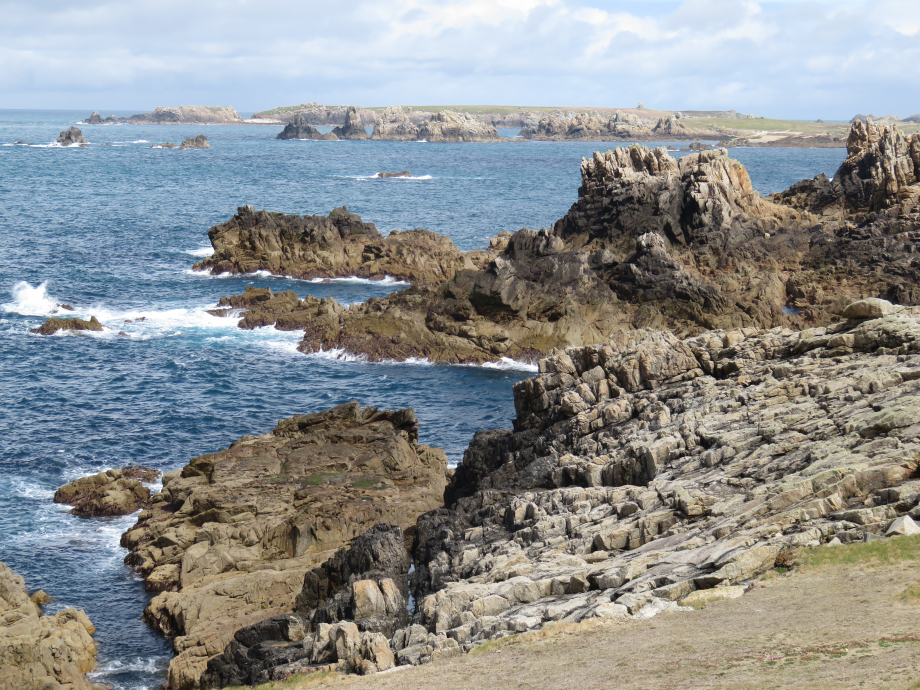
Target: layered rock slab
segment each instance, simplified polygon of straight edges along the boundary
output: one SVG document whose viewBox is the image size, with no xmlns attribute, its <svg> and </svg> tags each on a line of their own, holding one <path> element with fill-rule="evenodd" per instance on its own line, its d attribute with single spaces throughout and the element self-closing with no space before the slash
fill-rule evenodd
<svg viewBox="0 0 920 690">
<path fill-rule="evenodd" d="M 195 270 L 208 270 L 214 273 L 248 273 L 260 270 L 302 279 L 356 276 L 371 279 L 394 278 L 422 283 L 437 283 L 450 278 L 459 270 L 473 266 L 450 239 L 425 230 L 395 231 L 383 238 L 373 223 L 366 223 L 343 207 L 334 210 L 327 216 L 298 216 L 254 210 L 251 206 L 244 206 L 230 221 L 211 228 L 208 234 L 215 251 L 211 257 L 195 264 Z"/>
<path fill-rule="evenodd" d="M 446 457 L 443 451 L 418 444 L 418 422 L 412 410 L 382 411 L 352 403 L 317 413 L 284 420 L 269 434 L 241 439 L 228 449 L 196 458 L 181 470 L 163 476 L 163 491 L 152 497 L 150 507 L 141 512 L 137 525 L 122 536 L 122 544 L 131 550 L 125 561 L 145 577 L 148 590 L 160 592 L 145 609 L 145 619 L 156 629 L 173 638 L 176 655 L 169 667 L 169 686 L 174 690 L 196 687 L 209 658 L 222 652 L 237 630 L 270 617 L 290 613 L 303 585 L 305 574 L 379 521 L 410 528 L 418 515 L 441 504 L 446 479 Z"/>
<path fill-rule="evenodd" d="M 920 508 L 920 309 L 891 307 L 888 315 L 797 332 L 788 329 L 716 331 L 681 340 L 666 332 L 634 331 L 595 346 L 567 349 L 540 362 L 540 375 L 515 385 L 515 431 L 479 432 L 474 439 L 445 494 L 448 506 L 420 517 L 415 552 L 416 622 L 432 633 L 447 635 L 467 650 L 482 640 L 540 627 L 546 621 L 649 614 L 672 607 L 694 593 L 739 585 L 772 568 L 783 551 L 800 546 L 874 539 L 901 530 Z"/>
<path fill-rule="evenodd" d="M 0 562 L 0 687 L 20 690 L 103 690 L 102 686 L 90 683 L 84 676 L 95 667 L 96 649 L 92 636 L 96 629 L 83 611 L 70 608 L 62 610 L 52 616 L 42 616 L 39 606 L 29 595 L 23 579 L 4 564 Z"/>
</svg>

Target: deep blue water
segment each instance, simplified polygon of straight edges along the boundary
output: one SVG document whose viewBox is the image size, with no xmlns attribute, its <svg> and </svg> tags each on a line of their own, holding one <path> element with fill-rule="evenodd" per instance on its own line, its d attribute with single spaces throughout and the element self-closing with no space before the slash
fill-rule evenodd
<svg viewBox="0 0 920 690">
<path fill-rule="evenodd" d="M 230 217 L 243 204 L 289 213 L 326 213 L 343 203 L 385 232 L 421 226 L 450 236 L 462 250 L 480 248 L 498 231 L 550 226 L 577 199 L 580 160 L 596 147 L 589 143 L 425 144 L 421 143 L 276 141 L 279 126 L 81 126 L 90 148 L 47 147 L 61 132 L 89 112 L 0 111 L 0 443 L 0 559 L 25 577 L 29 590 L 41 588 L 56 598 L 49 611 L 72 605 L 86 610 L 98 629 L 99 679 L 126 690 L 160 686 L 169 657 L 169 645 L 145 627 L 139 618 L 147 599 L 140 580 L 125 565 L 118 539 L 135 518 L 79 519 L 50 501 L 56 488 L 77 476 L 138 463 L 169 472 L 199 454 L 222 448 L 242 435 L 268 432 L 279 419 L 352 400 L 383 407 L 414 407 L 421 421 L 421 441 L 444 448 L 455 463 L 476 429 L 509 426 L 514 413 L 510 386 L 528 374 L 525 369 L 367 363 L 296 353 L 297 335 L 266 329 L 247 331 L 205 313 L 220 297 L 257 284 L 356 303 L 401 287 L 360 282 L 314 283 L 261 276 L 213 277 L 191 273 L 191 264 L 207 252 L 207 228 Z M 844 157 L 844 150 L 736 149 L 731 153 L 747 166 L 755 187 L 766 195 L 822 171 L 832 174 Z M 78 316 L 96 315 L 113 330 L 99 335 L 36 336 L 30 333 L 61 301 L 74 305 Z M 151 143 L 178 142 L 204 132 L 214 148 L 203 151 L 151 149 Z M 367 179 L 378 172 L 409 169 L 418 180 Z M 22 140 L 36 146 L 7 145 Z"/>
</svg>

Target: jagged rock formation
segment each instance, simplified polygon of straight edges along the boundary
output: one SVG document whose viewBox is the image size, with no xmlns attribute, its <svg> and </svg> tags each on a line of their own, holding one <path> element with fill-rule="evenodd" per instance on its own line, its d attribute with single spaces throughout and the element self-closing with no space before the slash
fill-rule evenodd
<svg viewBox="0 0 920 690">
<path fill-rule="evenodd" d="M 848 306 L 849 321 L 796 333 L 787 329 L 714 331 L 681 341 L 668 332 L 640 331 L 620 334 L 603 344 L 559 352 L 540 363 L 540 375 L 515 385 L 515 430 L 477 433 L 445 494 L 448 506 L 420 517 L 414 555 L 417 573 L 412 581 L 419 606 L 414 623 L 457 642 L 464 651 L 482 640 L 542 626 L 546 621 L 645 616 L 671 608 L 694 592 L 741 584 L 771 568 L 784 549 L 875 538 L 911 528 L 902 516 L 920 517 L 920 308 L 897 307 L 881 300 L 868 300 Z"/>
<path fill-rule="evenodd" d="M 691 138 L 696 138 L 710 133 L 703 131 L 693 130 L 682 123 L 672 115 L 664 118 L 660 118 L 652 129 L 652 134 L 657 137 L 677 140 Z"/>
<path fill-rule="evenodd" d="M 242 117 L 231 106 L 181 106 L 177 107 L 156 107 L 151 113 L 138 114 L 125 118 L 120 118 L 116 121 L 132 124 L 238 124 L 243 122 Z"/>
<path fill-rule="evenodd" d="M 388 106 L 375 122 L 371 139 L 378 140 L 405 141 L 414 141 L 419 139 L 419 127 L 414 124 L 407 113 L 399 106 Z"/>
<path fill-rule="evenodd" d="M 150 490 L 142 483 L 152 483 L 160 476 L 158 471 L 143 467 L 129 467 L 122 470 L 116 469 L 107 470 L 94 475 L 78 479 L 58 489 L 54 496 L 54 502 L 75 506 L 70 513 L 84 517 L 114 516 L 128 515 L 147 505 L 150 498 Z"/>
<path fill-rule="evenodd" d="M 85 124 L 104 124 L 105 122 L 98 111 L 93 111 L 90 117 L 85 120 Z"/>
<path fill-rule="evenodd" d="M 103 326 L 94 315 L 88 321 L 80 318 L 65 319 L 54 317 L 50 317 L 40 326 L 31 330 L 31 332 L 46 335 L 51 335 L 61 330 L 82 331 L 103 331 Z"/>
<path fill-rule="evenodd" d="M 330 300 L 274 301 L 273 307 L 240 323 L 267 325 L 279 314 L 298 313 L 276 321 L 281 328 L 304 328 L 303 352 L 340 348 L 372 360 L 424 357 L 451 362 L 484 362 L 506 357 L 529 359 L 555 348 L 599 342 L 619 330 L 644 327 L 671 330 L 682 337 L 714 329 L 790 327 L 795 329 L 832 324 L 849 302 L 865 297 L 884 297 L 903 304 L 920 304 L 920 264 L 913 249 L 920 238 L 920 185 L 916 180 L 920 135 L 907 140 L 892 129 L 882 134 L 854 124 L 850 155 L 831 183 L 823 175 L 764 200 L 753 188 L 745 169 L 723 149 L 704 151 L 675 160 L 662 148 L 653 150 L 637 145 L 596 154 L 582 163 L 579 198 L 552 230 L 522 230 L 477 256 L 467 255 L 476 267 L 458 271 L 441 285 L 431 283 L 346 309 Z"/>
<path fill-rule="evenodd" d="M 83 676 L 95 667 L 96 649 L 92 636 L 96 629 L 83 611 L 70 608 L 62 610 L 52 616 L 42 616 L 37 599 L 46 599 L 39 590 L 31 599 L 22 579 L 4 564 L 0 562 L 0 687 L 20 690 L 105 690 L 102 686 L 91 683 Z"/>
<path fill-rule="evenodd" d="M 434 114 L 430 119 L 422 122 L 419 126 L 418 139 L 434 143 L 459 142 L 477 142 L 500 141 L 500 137 L 494 126 L 485 123 L 470 114 L 446 110 Z"/>
<path fill-rule="evenodd" d="M 255 685 L 286 678 L 293 674 L 335 668 L 347 672 L 370 673 L 385 670 L 395 665 L 388 639 L 405 626 L 408 618 L 406 606 L 410 560 L 403 533 L 399 528 L 379 523 L 321 566 L 306 574 L 303 587 L 295 602 L 295 613 L 270 619 L 239 630 L 222 654 L 211 659 L 200 681 L 203 688 L 221 688 L 230 685 L 250 684 Z M 335 643 L 338 638 L 354 640 L 345 649 Z"/>
<path fill-rule="evenodd" d="M 542 118 L 535 128 L 523 128 L 519 134 L 522 138 L 538 140 L 574 140 L 593 141 L 626 140 L 642 141 L 652 138 L 652 131 L 636 118 L 629 116 L 618 111 L 614 116 L 605 118 L 596 112 L 578 113 L 571 118 L 562 113 Z"/>
<path fill-rule="evenodd" d="M 88 143 L 86 139 L 84 138 L 80 129 L 74 126 L 69 127 L 66 131 L 62 131 L 56 141 L 62 146 L 68 146 L 76 144 L 84 145 Z"/>
<path fill-rule="evenodd" d="M 250 206 L 240 207 L 232 220 L 209 229 L 209 237 L 215 250 L 212 256 L 194 265 L 195 270 L 209 270 L 213 273 L 246 273 L 261 270 L 297 278 L 338 277 L 355 276 L 372 279 L 382 279 L 388 276 L 420 283 L 437 283 L 452 277 L 456 271 L 472 265 L 449 239 L 424 230 L 393 232 L 385 238 L 380 235 L 373 223 L 366 223 L 343 207 L 334 210 L 327 216 L 291 216 L 263 211 L 257 212 Z"/>
<path fill-rule="evenodd" d="M 346 112 L 344 124 L 336 127 L 331 132 L 340 139 L 359 140 L 366 140 L 368 136 L 362 120 L 354 106 L 349 106 Z"/>
<path fill-rule="evenodd" d="M 198 135 L 194 137 L 186 138 L 179 147 L 181 149 L 210 149 L 211 147 L 206 136 L 204 135 Z"/>
<path fill-rule="evenodd" d="M 293 107 L 284 107 L 253 114 L 252 119 L 257 120 L 264 119 L 288 122 L 299 116 L 303 118 L 307 125 L 320 126 L 341 125 L 345 123 L 347 111 L 351 106 L 328 106 L 311 102 Z M 355 111 L 360 118 L 363 126 L 373 126 L 377 117 L 375 113 L 367 108 L 355 107 Z"/>
<path fill-rule="evenodd" d="M 324 140 L 338 140 L 337 136 L 331 132 L 324 135 L 312 126 L 307 123 L 306 119 L 302 113 L 299 113 L 290 119 L 282 131 L 275 138 L 283 140 L 301 139 Z"/>
<path fill-rule="evenodd" d="M 174 640 L 177 655 L 169 666 L 169 687 L 173 690 L 196 688 L 209 658 L 222 652 L 237 630 L 275 616 L 291 613 L 307 572 L 327 560 L 334 552 L 381 521 L 409 529 L 418 515 L 441 504 L 446 479 L 446 457 L 443 451 L 418 444 L 418 422 L 412 410 L 386 411 L 350 403 L 319 413 L 302 415 L 281 421 L 270 434 L 240 439 L 228 449 L 195 458 L 181 470 L 163 475 L 163 492 L 155 494 L 133 528 L 122 536 L 122 545 L 131 550 L 125 561 L 145 577 L 147 590 L 160 592 L 145 609 L 145 621 Z"/>
</svg>

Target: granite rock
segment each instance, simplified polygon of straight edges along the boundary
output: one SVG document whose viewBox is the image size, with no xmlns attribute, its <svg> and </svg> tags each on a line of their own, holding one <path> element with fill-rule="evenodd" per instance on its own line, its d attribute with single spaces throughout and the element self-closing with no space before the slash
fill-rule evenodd
<svg viewBox="0 0 920 690">
<path fill-rule="evenodd" d="M 107 470 L 94 475 L 78 479 L 58 489 L 54 496 L 54 502 L 75 506 L 70 513 L 84 517 L 118 516 L 131 514 L 149 503 L 150 491 L 142 482 L 151 483 L 159 477 L 160 473 L 149 468 L 139 467 L 129 467 L 122 470 L 118 469 Z"/>
<path fill-rule="evenodd" d="M 354 106 L 347 106 L 344 124 L 334 128 L 332 132 L 338 139 L 364 140 L 368 138 L 362 119 Z"/>
<path fill-rule="evenodd" d="M 66 131 L 62 131 L 57 139 L 57 143 L 62 146 L 83 145 L 88 144 L 87 140 L 83 137 L 81 130 L 74 126 L 69 127 Z"/>
<path fill-rule="evenodd" d="M 50 317 L 39 327 L 30 330 L 31 332 L 43 335 L 52 335 L 62 330 L 77 331 L 103 331 L 103 326 L 94 315 L 88 321 L 83 319 L 77 318 L 65 319 L 54 317 Z"/>
</svg>

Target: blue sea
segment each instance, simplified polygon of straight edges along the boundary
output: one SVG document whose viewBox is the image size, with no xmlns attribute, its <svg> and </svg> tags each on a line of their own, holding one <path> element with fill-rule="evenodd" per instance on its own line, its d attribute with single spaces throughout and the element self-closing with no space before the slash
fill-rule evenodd
<svg viewBox="0 0 920 690">
<path fill-rule="evenodd" d="M 337 352 L 304 355 L 297 352 L 298 334 L 265 329 L 247 331 L 205 312 L 222 297 L 257 285 L 355 303 L 405 287 L 402 283 L 347 280 L 321 283 L 253 275 L 222 277 L 191 272 L 191 264 L 210 253 L 207 229 L 230 218 L 241 204 L 296 214 L 324 214 L 343 204 L 384 231 L 422 227 L 447 235 L 463 250 L 482 248 L 498 231 L 548 227 L 577 199 L 580 159 L 609 144 L 507 142 L 483 144 L 277 141 L 278 126 L 191 126 L 79 125 L 91 145 L 87 148 L 51 146 L 61 131 L 89 116 L 89 112 L 0 110 L 0 559 L 24 577 L 30 592 L 40 588 L 55 597 L 47 612 L 73 606 L 84 609 L 98 628 L 99 663 L 94 679 L 124 690 L 153 689 L 163 684 L 171 646 L 140 621 L 147 598 L 140 579 L 124 564 L 119 538 L 136 518 L 80 519 L 51 501 L 56 488 L 80 476 L 129 465 L 147 465 L 163 471 L 179 468 L 192 457 L 226 447 L 242 435 L 269 432 L 279 419 L 351 401 L 387 408 L 414 407 L 421 422 L 421 442 L 443 447 L 456 464 L 476 429 L 509 427 L 513 416 L 512 385 L 534 371 L 530 362 L 487 367 L 433 365 L 425 362 L 367 364 Z M 756 189 L 765 195 L 822 172 L 832 174 L 845 157 L 842 149 L 734 149 L 731 155 L 746 164 Z M 110 330 L 100 334 L 41 336 L 29 333 L 62 303 L 72 304 L 75 316 L 97 316 Z M 212 149 L 183 151 L 150 147 L 204 133 Z M 372 179 L 377 172 L 410 170 L 414 179 Z"/>
</svg>

